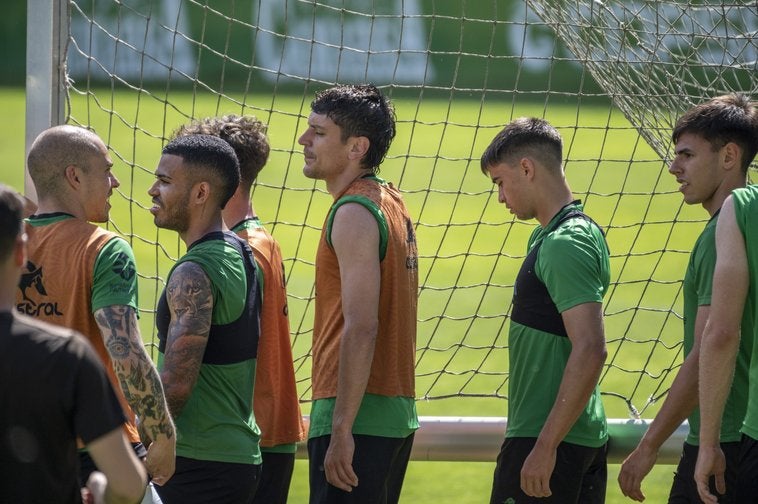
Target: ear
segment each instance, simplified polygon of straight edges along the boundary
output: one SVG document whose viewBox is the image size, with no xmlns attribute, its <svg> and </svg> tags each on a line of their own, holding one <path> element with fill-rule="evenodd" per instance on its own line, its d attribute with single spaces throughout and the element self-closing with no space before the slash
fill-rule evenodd
<svg viewBox="0 0 758 504">
<path fill-rule="evenodd" d="M 725 169 L 729 170 L 740 167 L 741 153 L 741 149 L 736 143 L 732 142 L 727 142 L 722 149 L 722 157 Z"/>
<path fill-rule="evenodd" d="M 73 188 L 77 188 L 81 185 L 80 174 L 80 170 L 77 166 L 72 164 L 67 166 L 64 170 L 64 178 L 69 185 Z"/>
<path fill-rule="evenodd" d="M 191 194 L 193 198 L 195 203 L 200 204 L 205 204 L 210 197 L 210 184 L 206 181 L 202 181 L 197 183 L 193 186 Z"/>
<path fill-rule="evenodd" d="M 350 137 L 348 140 L 349 148 L 348 154 L 350 160 L 359 160 L 363 158 L 367 152 L 370 146 L 370 141 L 367 137 L 363 136 L 358 136 L 354 137 Z"/>
<path fill-rule="evenodd" d="M 519 172 L 530 181 L 534 179 L 536 168 L 534 163 L 532 159 L 527 157 L 523 157 L 519 162 Z"/>
</svg>

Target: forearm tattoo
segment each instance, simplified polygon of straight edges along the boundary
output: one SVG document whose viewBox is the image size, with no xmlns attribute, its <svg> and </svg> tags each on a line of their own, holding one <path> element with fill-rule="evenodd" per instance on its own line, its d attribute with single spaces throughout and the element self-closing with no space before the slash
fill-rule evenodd
<svg viewBox="0 0 758 504">
<path fill-rule="evenodd" d="M 167 300 L 171 315 L 171 320 L 168 331 L 162 376 L 170 411 L 175 417 L 180 413 L 190 394 L 199 374 L 211 325 L 213 302 L 210 280 L 202 269 L 196 264 L 187 261 L 176 268 L 169 279 L 166 291 Z"/>
<path fill-rule="evenodd" d="M 164 393 L 157 370 L 145 350 L 137 323 L 136 312 L 131 306 L 115 305 L 98 309 L 94 314 L 103 337 L 105 346 L 111 358 L 113 368 L 127 402 L 139 418 L 142 432 L 150 438 L 142 441 L 149 442 L 161 434 L 173 438 L 174 428 L 168 410 Z"/>
</svg>

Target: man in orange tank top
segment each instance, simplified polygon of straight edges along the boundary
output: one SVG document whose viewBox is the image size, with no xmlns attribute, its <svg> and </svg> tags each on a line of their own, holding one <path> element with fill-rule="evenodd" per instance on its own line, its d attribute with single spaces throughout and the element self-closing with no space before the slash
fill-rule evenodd
<svg viewBox="0 0 758 504">
<path fill-rule="evenodd" d="M 104 364 L 127 418 L 125 430 L 138 455 L 143 458 L 154 483 L 163 484 L 173 475 L 175 467 L 175 442 L 174 427 L 157 370 L 144 348 L 137 321 L 137 275 L 132 249 L 123 238 L 94 224 L 108 221 L 110 207 L 109 198 L 119 182 L 112 170 L 113 164 L 105 144 L 94 132 L 71 125 L 60 125 L 43 131 L 32 144 L 28 157 L 28 169 L 38 196 L 38 209 L 25 223 L 29 240 L 29 258 L 17 292 L 17 310 L 42 320 L 76 330 L 84 335 L 94 347 Z M 80 463 L 83 482 L 95 466 L 85 452 Z M 136 431 L 135 413 L 140 422 L 140 435 Z M 146 454 L 140 440 L 147 446 Z"/>
<path fill-rule="evenodd" d="M 414 227 L 398 190 L 376 176 L 395 133 L 395 113 L 388 99 L 373 85 L 337 86 L 318 93 L 312 104 L 307 128 L 298 141 L 304 147 L 305 176 L 323 181 L 334 200 L 323 227 L 316 258 L 316 290 L 312 374 L 313 402 L 309 419 L 310 503 L 391 503 L 398 502 L 418 420 L 415 407 L 414 369 L 417 312 L 418 260 Z"/>
<path fill-rule="evenodd" d="M 24 200 L 13 191 L 0 183 L 0 412 L 0 490 L 3 502 L 54 502 L 64 504 L 81 504 L 83 497 L 96 499 L 100 502 L 138 502 L 144 492 L 146 479 L 145 469 L 128 444 L 122 427 L 123 413 L 102 364 L 91 347 L 82 336 L 74 331 L 35 320 L 17 312 L 15 293 L 26 263 L 27 241 L 23 226 Z M 77 471 L 77 439 L 83 441 L 101 469 L 88 480 L 86 490 L 81 490 Z"/>
<path fill-rule="evenodd" d="M 240 163 L 240 183 L 237 190 L 222 211 L 222 217 L 229 228 L 249 243 L 253 251 L 262 283 L 261 332 L 259 341 L 253 405 L 256 420 L 262 431 L 260 445 L 263 460 L 261 477 L 253 504 L 283 504 L 287 502 L 297 445 L 306 435 L 298 399 L 291 346 L 284 267 L 279 244 L 263 226 L 252 204 L 251 187 L 267 161 L 270 149 L 266 134 L 267 126 L 254 117 L 230 115 L 211 117 L 182 126 L 174 133 L 175 137 L 196 134 L 213 135 L 226 141 L 234 150 Z"/>
</svg>

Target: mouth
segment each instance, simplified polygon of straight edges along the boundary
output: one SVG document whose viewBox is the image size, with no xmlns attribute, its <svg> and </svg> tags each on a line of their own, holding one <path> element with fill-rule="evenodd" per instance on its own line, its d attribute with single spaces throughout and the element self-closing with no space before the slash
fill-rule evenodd
<svg viewBox="0 0 758 504">
<path fill-rule="evenodd" d="M 149 211 L 153 214 L 154 214 L 160 209 L 160 205 L 158 201 L 154 200 L 152 200 L 152 205 L 149 209 Z"/>
<path fill-rule="evenodd" d="M 677 179 L 677 181 L 680 185 L 679 187 L 679 191 L 684 191 L 689 185 L 689 183 L 683 180 L 679 179 Z"/>
</svg>

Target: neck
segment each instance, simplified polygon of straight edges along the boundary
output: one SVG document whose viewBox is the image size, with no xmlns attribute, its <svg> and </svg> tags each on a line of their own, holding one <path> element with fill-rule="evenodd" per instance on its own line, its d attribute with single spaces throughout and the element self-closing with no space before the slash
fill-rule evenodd
<svg viewBox="0 0 758 504">
<path fill-rule="evenodd" d="M 229 201 L 222 212 L 223 221 L 228 226 L 233 226 L 242 221 L 248 219 L 255 217 L 255 212 L 250 197 L 249 193 L 244 194 L 237 192 Z"/>
<path fill-rule="evenodd" d="M 708 212 L 710 217 L 712 217 L 719 211 L 722 206 L 724 201 L 731 193 L 735 189 L 741 188 L 747 186 L 747 173 L 738 177 L 726 178 L 722 181 L 710 198 L 702 203 L 703 208 Z"/>
<path fill-rule="evenodd" d="M 547 226 L 552 219 L 561 209 L 574 200 L 574 197 L 570 189 L 567 185 L 563 184 L 562 186 L 544 195 L 542 199 L 542 205 L 538 209 L 535 216 L 543 228 Z"/>
<path fill-rule="evenodd" d="M 34 213 L 38 215 L 44 214 L 61 213 L 66 213 L 82 220 L 87 220 L 81 205 L 77 205 L 66 202 L 62 200 L 50 198 L 40 199 L 40 200 Z"/>
<path fill-rule="evenodd" d="M 190 226 L 188 230 L 179 233 L 180 237 L 187 247 L 204 236 L 209 233 L 224 231 L 228 229 L 222 219 L 221 212 L 216 212 L 218 213 L 208 219 Z"/>
<path fill-rule="evenodd" d="M 333 179 L 325 180 L 327 191 L 335 198 L 342 194 L 346 188 L 356 180 L 372 173 L 370 169 L 361 168 L 359 164 L 343 171 Z"/>
</svg>

